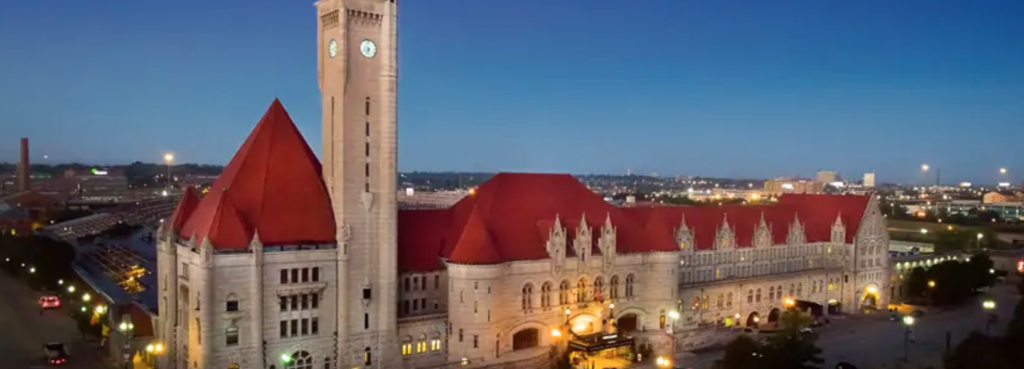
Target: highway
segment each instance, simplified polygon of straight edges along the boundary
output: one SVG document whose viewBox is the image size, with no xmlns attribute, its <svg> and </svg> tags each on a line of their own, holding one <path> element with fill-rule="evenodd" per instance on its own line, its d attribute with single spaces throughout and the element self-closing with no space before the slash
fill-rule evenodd
<svg viewBox="0 0 1024 369">
<path fill-rule="evenodd" d="M 0 357 L 3 361 L 0 367 L 7 369 L 40 368 L 48 367 L 43 358 L 43 345 L 48 342 L 59 341 L 68 345 L 71 357 L 64 368 L 73 369 L 101 369 L 110 367 L 99 357 L 97 343 L 85 342 L 78 332 L 74 322 L 63 309 L 49 310 L 41 314 L 37 300 L 40 295 L 19 280 L 4 272 L 0 272 Z"/>
</svg>

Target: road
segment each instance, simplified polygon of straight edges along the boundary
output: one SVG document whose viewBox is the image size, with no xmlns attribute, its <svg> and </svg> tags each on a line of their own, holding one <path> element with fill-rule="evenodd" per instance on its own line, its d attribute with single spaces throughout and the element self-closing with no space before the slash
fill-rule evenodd
<svg viewBox="0 0 1024 369">
<path fill-rule="evenodd" d="M 904 357 L 904 340 L 905 326 L 900 322 L 891 322 L 885 312 L 879 314 L 850 316 L 843 319 L 834 319 L 832 324 L 819 331 L 818 346 L 823 349 L 824 368 L 831 368 L 843 360 L 864 368 L 894 367 Z M 973 330 L 984 331 L 987 314 L 978 302 L 967 304 L 955 310 L 938 313 L 917 318 L 913 330 L 913 342 L 907 346 L 910 363 L 917 365 L 933 365 L 938 368 L 944 351 L 947 331 L 951 334 L 950 344 L 952 349 Z M 1000 319 L 991 325 L 992 333 L 1002 333 L 1020 297 L 1012 284 L 1003 284 L 992 288 L 991 296 L 996 302 L 996 311 Z M 722 350 L 676 357 L 675 364 L 686 368 L 701 369 L 710 368 L 713 362 L 722 356 Z M 648 363 L 637 368 L 655 368 Z"/>
<path fill-rule="evenodd" d="M 73 369 L 92 369 L 109 368 L 107 364 L 100 358 L 95 343 L 85 342 L 78 332 L 74 322 L 63 309 L 46 311 L 42 316 L 37 301 L 39 294 L 17 279 L 0 271 L 0 338 L 0 357 L 3 361 L 2 367 L 6 369 L 40 368 L 45 367 L 42 348 L 46 342 L 59 341 L 68 345 L 71 357 L 64 368 Z"/>
</svg>

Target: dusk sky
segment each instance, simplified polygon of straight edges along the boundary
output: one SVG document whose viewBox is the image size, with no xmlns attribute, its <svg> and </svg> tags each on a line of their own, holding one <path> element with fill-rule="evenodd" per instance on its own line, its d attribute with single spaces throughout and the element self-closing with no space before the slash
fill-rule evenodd
<svg viewBox="0 0 1024 369">
<path fill-rule="evenodd" d="M 817 169 L 835 169 L 853 180 L 874 169 L 880 182 L 923 182 L 922 162 L 942 170 L 944 181 L 997 182 L 999 167 L 1009 168 L 1008 180 L 1019 182 L 1024 172 L 1024 0 L 646 0 L 400 0 L 399 164 L 401 170 L 522 171 L 589 173 L 651 173 L 743 177 L 812 176 Z M 185 162 L 225 164 L 275 97 L 280 98 L 316 152 L 320 151 L 320 101 L 316 78 L 316 15 L 312 0 L 43 1 L 5 0 L 0 4 L 0 161 L 15 161 L 18 136 L 32 139 L 33 161 L 103 163 L 158 162 L 167 150 Z"/>
</svg>

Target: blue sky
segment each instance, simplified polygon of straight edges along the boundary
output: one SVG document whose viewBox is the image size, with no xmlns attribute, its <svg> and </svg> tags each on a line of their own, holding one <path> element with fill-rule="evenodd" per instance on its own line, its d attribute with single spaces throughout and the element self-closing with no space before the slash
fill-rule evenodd
<svg viewBox="0 0 1024 369">
<path fill-rule="evenodd" d="M 757 177 L 809 175 L 820 169 L 833 169 L 855 178 L 865 171 L 877 170 L 880 181 L 924 181 L 918 169 L 923 162 L 942 169 L 944 179 L 989 182 L 999 179 L 998 168 L 1006 166 L 1015 182 L 1024 176 L 1021 140 L 1024 127 L 1024 0 L 771 0 L 659 0 L 637 1 L 585 0 L 400 0 L 400 169 L 612 173 L 622 172 Z M 0 160 L 15 160 L 18 136 L 31 137 L 36 162 L 46 153 L 52 161 L 114 162 L 159 161 L 163 151 L 173 151 L 182 161 L 225 164 L 274 97 L 280 97 L 315 150 L 319 152 L 319 93 L 316 83 L 316 21 L 312 0 L 43 1 L 11 0 L 0 3 L 0 123 L 5 143 L 0 144 Z"/>
</svg>

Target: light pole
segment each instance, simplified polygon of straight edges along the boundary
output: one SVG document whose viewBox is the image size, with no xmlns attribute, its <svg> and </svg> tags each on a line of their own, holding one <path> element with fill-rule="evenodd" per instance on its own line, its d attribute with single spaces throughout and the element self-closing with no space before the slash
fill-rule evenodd
<svg viewBox="0 0 1024 369">
<path fill-rule="evenodd" d="M 904 362 L 909 362 L 909 345 L 912 340 L 911 336 L 913 332 L 913 328 L 912 327 L 915 321 L 913 316 L 908 315 L 903 317 L 903 324 L 905 325 L 904 346 Z"/>
<path fill-rule="evenodd" d="M 982 302 L 983 309 L 986 311 L 985 334 L 989 336 L 990 327 L 995 320 L 996 320 L 996 316 L 993 312 L 996 307 L 995 301 L 991 300 L 986 300 Z"/>
<path fill-rule="evenodd" d="M 124 338 L 124 342 L 122 347 L 123 355 L 123 367 L 127 369 L 131 367 L 131 344 L 134 326 L 129 315 L 122 315 L 121 322 L 118 327 L 119 330 Z"/>
<path fill-rule="evenodd" d="M 166 180 L 166 188 L 170 189 L 171 183 L 171 170 L 172 164 L 174 160 L 174 155 L 170 153 L 166 153 L 164 156 L 164 160 L 166 164 L 167 169 Z"/>
</svg>

